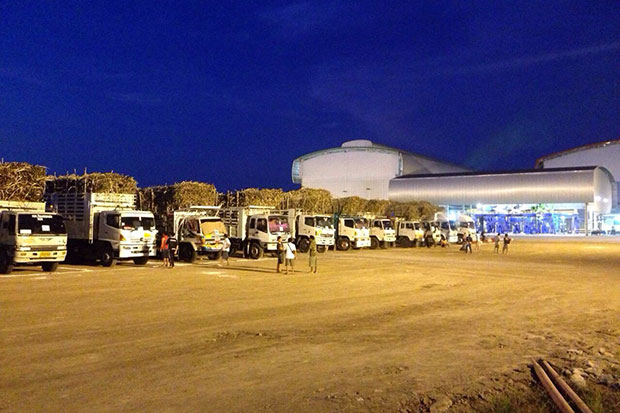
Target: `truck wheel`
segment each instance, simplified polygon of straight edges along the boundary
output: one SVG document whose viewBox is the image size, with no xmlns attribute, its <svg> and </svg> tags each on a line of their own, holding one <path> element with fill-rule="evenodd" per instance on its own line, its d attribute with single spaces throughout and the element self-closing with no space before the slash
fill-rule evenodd
<svg viewBox="0 0 620 413">
<path fill-rule="evenodd" d="M 459 244 L 459 245 L 463 243 L 464 236 L 462 235 L 464 234 L 458 234 L 457 244 Z"/>
<path fill-rule="evenodd" d="M 379 244 L 380 248 L 383 249 L 387 249 L 390 245 L 391 244 L 385 241 L 380 241 Z"/>
<path fill-rule="evenodd" d="M 105 267 L 113 267 L 116 263 L 116 259 L 115 259 L 113 250 L 109 247 L 105 247 L 102 251 L 100 255 L 100 257 L 101 265 Z"/>
<path fill-rule="evenodd" d="M 237 251 L 236 244 L 231 244 L 229 254 L 230 257 L 234 256 Z"/>
<path fill-rule="evenodd" d="M 196 251 L 189 245 L 185 244 L 179 247 L 179 259 L 187 263 L 192 263 L 196 260 L 197 255 Z"/>
<path fill-rule="evenodd" d="M 48 272 L 55 272 L 57 269 L 59 265 L 59 263 L 57 262 L 44 262 L 46 263 L 42 263 L 42 267 L 43 271 Z"/>
<path fill-rule="evenodd" d="M 8 255 L 7 251 L 2 250 L 1 252 L 0 250 L 0 273 L 3 274 L 9 274 L 12 272 L 13 268 L 13 262 L 12 258 Z"/>
<path fill-rule="evenodd" d="M 375 237 L 371 237 L 370 249 L 377 249 L 379 246 L 379 242 L 377 238 Z"/>
<path fill-rule="evenodd" d="M 299 252 L 304 253 L 308 252 L 310 243 L 309 239 L 304 237 L 299 240 L 297 245 Z"/>
<path fill-rule="evenodd" d="M 324 253 L 327 249 L 328 248 L 324 245 L 317 245 L 317 252 L 322 253 Z"/>
<path fill-rule="evenodd" d="M 208 257 L 209 260 L 217 260 L 221 258 L 222 252 L 220 251 L 218 252 L 214 252 L 208 253 L 207 257 Z"/>
<path fill-rule="evenodd" d="M 139 265 L 146 265 L 149 260 L 149 257 L 138 257 L 133 259 L 134 264 Z"/>
<path fill-rule="evenodd" d="M 349 239 L 344 237 L 339 237 L 337 240 L 336 246 L 338 250 L 348 251 L 351 247 L 351 245 Z"/>
<path fill-rule="evenodd" d="M 262 257 L 263 255 L 263 250 L 260 245 L 256 242 L 255 242 L 250 243 L 250 244 L 248 253 L 250 258 L 253 259 L 258 259 Z"/>
</svg>

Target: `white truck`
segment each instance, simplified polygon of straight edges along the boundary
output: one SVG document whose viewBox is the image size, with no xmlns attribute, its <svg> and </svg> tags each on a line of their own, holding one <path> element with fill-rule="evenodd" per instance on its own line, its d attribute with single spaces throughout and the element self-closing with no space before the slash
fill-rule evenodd
<svg viewBox="0 0 620 413">
<path fill-rule="evenodd" d="M 295 244 L 300 252 L 304 253 L 308 251 L 310 243 L 310 236 L 314 235 L 317 246 L 317 251 L 321 253 L 326 251 L 327 249 L 335 244 L 335 231 L 332 217 L 328 215 L 315 214 L 309 213 L 299 210 L 291 209 L 289 212 L 289 221 L 294 223 Z"/>
<path fill-rule="evenodd" d="M 194 262 L 198 256 L 205 256 L 211 260 L 219 259 L 222 253 L 223 243 L 223 237 L 226 231 L 224 224 L 218 214 L 220 206 L 191 206 L 187 208 L 175 211 L 165 216 L 156 216 L 157 223 L 161 225 L 177 238 L 178 246 L 177 253 L 180 260 L 190 263 Z"/>
<path fill-rule="evenodd" d="M 337 218 L 336 237 L 336 248 L 339 250 L 348 250 L 352 248 L 356 249 L 370 247 L 371 243 L 370 239 L 369 224 L 369 220 L 366 218 L 358 216 L 341 216 Z"/>
<path fill-rule="evenodd" d="M 65 260 L 67 249 L 67 233 L 61 216 L 55 213 L 46 212 L 44 202 L 0 201 L 0 274 L 10 274 L 15 266 L 26 265 L 41 265 L 44 271 L 51 272 L 56 270 L 60 262 Z"/>
<path fill-rule="evenodd" d="M 370 248 L 372 249 L 394 247 L 396 242 L 396 231 L 391 220 L 387 218 L 375 218 L 371 220 L 370 235 L 371 243 Z"/>
<path fill-rule="evenodd" d="M 277 238 L 281 237 L 283 241 L 291 237 L 291 229 L 289 223 L 288 211 L 278 211 L 273 207 L 253 206 L 245 207 L 230 207 L 221 209 L 220 214 L 231 243 L 230 255 L 232 255 L 237 251 L 243 251 L 244 257 L 255 259 L 261 258 L 265 252 L 276 252 L 277 246 Z"/>
<path fill-rule="evenodd" d="M 410 221 L 404 220 L 402 221 L 397 221 L 396 226 L 396 230 L 397 244 L 406 247 L 416 247 L 423 244 L 424 240 L 424 230 L 420 222 L 416 221 Z"/>
<path fill-rule="evenodd" d="M 455 221 L 450 221 L 446 215 L 441 212 L 435 213 L 433 221 L 437 227 L 441 230 L 441 232 L 445 238 L 449 243 L 454 243 L 458 242 L 458 234 Z"/>
<path fill-rule="evenodd" d="M 460 214 L 457 219 L 456 224 L 458 228 L 457 231 L 458 242 L 460 245 L 469 234 L 475 242 L 478 238 L 474 219 L 470 216 L 465 214 Z"/>
<path fill-rule="evenodd" d="M 97 260 L 104 266 L 109 267 L 115 265 L 118 260 L 133 260 L 136 265 L 145 265 L 150 257 L 156 254 L 156 239 L 157 233 L 153 212 L 135 210 L 136 200 L 135 195 L 131 194 L 78 192 L 62 193 L 56 192 L 46 194 L 47 203 L 63 217 L 68 235 L 68 255 L 71 260 Z"/>
</svg>

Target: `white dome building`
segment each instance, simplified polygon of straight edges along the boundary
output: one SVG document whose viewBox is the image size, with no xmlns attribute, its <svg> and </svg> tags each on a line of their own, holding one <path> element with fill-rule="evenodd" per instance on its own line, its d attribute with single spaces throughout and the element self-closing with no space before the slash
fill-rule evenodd
<svg viewBox="0 0 620 413">
<path fill-rule="evenodd" d="M 292 170 L 292 179 L 294 183 L 299 183 L 304 187 L 326 189 L 335 197 L 357 196 L 369 199 L 388 199 L 389 185 L 390 180 L 403 175 L 418 174 L 431 174 L 467 172 L 465 168 L 420 155 L 374 143 L 368 140 L 351 140 L 344 143 L 339 147 L 317 151 L 299 157 L 293 161 Z"/>
</svg>

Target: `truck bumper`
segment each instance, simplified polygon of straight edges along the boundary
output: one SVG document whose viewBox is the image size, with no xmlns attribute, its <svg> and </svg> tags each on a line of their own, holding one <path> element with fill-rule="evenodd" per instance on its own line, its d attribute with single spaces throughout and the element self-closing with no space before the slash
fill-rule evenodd
<svg viewBox="0 0 620 413">
<path fill-rule="evenodd" d="M 316 240 L 316 244 L 318 245 L 329 246 L 333 246 L 335 243 L 335 238 L 331 237 L 329 238 L 317 237 Z"/>
<path fill-rule="evenodd" d="M 127 258 L 135 258 L 147 256 L 156 256 L 156 248 L 154 245 L 140 244 L 120 244 L 118 258 L 122 259 Z"/>
<path fill-rule="evenodd" d="M 363 248 L 370 247 L 371 243 L 370 238 L 366 239 L 359 239 L 355 241 L 355 247 L 358 248 Z"/>
<path fill-rule="evenodd" d="M 15 251 L 14 259 L 14 263 L 19 264 L 33 263 L 40 262 L 61 262 L 65 260 L 66 254 L 66 250 L 59 250 L 57 251 Z"/>
<path fill-rule="evenodd" d="M 395 242 L 396 240 L 396 236 L 394 235 L 388 235 L 384 237 L 384 241 L 387 242 Z"/>
</svg>

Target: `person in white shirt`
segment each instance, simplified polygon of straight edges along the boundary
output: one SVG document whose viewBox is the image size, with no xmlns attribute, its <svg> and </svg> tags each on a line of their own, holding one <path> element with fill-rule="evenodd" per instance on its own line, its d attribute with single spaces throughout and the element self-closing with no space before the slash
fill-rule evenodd
<svg viewBox="0 0 620 413">
<path fill-rule="evenodd" d="M 296 251 L 296 247 L 293 241 L 293 238 L 289 238 L 287 243 L 285 245 L 285 273 L 288 274 L 289 266 L 290 266 L 292 274 L 294 271 L 294 262 Z"/>
<path fill-rule="evenodd" d="M 227 234 L 222 235 L 224 238 L 222 242 L 223 243 L 222 252 L 222 259 L 225 260 L 226 264 L 229 265 L 229 255 L 231 244 Z"/>
</svg>

